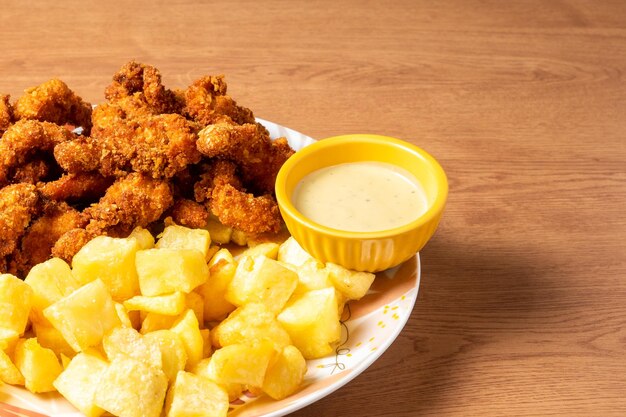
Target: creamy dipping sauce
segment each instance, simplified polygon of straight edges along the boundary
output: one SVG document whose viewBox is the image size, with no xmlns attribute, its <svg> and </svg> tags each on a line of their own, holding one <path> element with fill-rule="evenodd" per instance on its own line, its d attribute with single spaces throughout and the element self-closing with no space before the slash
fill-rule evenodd
<svg viewBox="0 0 626 417">
<path fill-rule="evenodd" d="M 427 209 L 427 200 L 423 188 L 414 176 L 404 169 L 388 163 L 368 161 L 340 164 L 320 169 L 309 174 L 302 179 L 295 188 L 292 199 L 296 209 L 311 220 L 324 226 L 344 231 L 365 232 L 386 230 L 404 225 L 420 217 Z"/>
</svg>

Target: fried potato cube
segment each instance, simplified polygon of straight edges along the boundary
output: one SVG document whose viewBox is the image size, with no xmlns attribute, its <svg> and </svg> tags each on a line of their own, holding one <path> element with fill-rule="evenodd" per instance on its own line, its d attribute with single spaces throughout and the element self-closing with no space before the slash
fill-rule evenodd
<svg viewBox="0 0 626 417">
<path fill-rule="evenodd" d="M 298 267 L 310 260 L 316 260 L 303 249 L 293 237 L 289 237 L 286 241 L 281 244 L 278 250 L 277 259 L 279 261 L 289 263 Z"/>
<path fill-rule="evenodd" d="M 204 377 L 187 372 L 181 371 L 178 374 L 174 383 L 168 392 L 165 405 L 166 417 L 226 417 L 229 407 L 229 402 L 228 395 L 224 389 L 212 381 Z"/>
<path fill-rule="evenodd" d="M 185 295 L 185 304 L 186 308 L 193 310 L 196 317 L 200 326 L 200 328 L 204 328 L 204 301 L 201 295 L 194 291 L 191 292 Z"/>
<path fill-rule="evenodd" d="M 123 301 L 139 294 L 139 286 L 137 274 L 135 267 L 135 255 L 140 248 L 137 238 L 114 238 L 107 236 L 98 236 L 90 241 L 72 258 L 72 269 L 75 277 L 83 284 L 99 279 L 107 286 L 113 299 L 117 301 Z"/>
<path fill-rule="evenodd" d="M 84 350 L 89 347 L 98 345 L 102 340 L 103 336 L 113 328 L 122 325 L 117 314 L 114 302 L 106 286 L 100 279 L 96 279 L 73 292 L 45 309 L 43 313 L 47 320 L 60 332 L 71 347 L 77 352 Z"/>
<path fill-rule="evenodd" d="M 74 357 L 53 383 L 54 387 L 73 405 L 87 417 L 98 417 L 106 412 L 95 404 L 95 394 L 100 382 L 100 378 L 108 367 L 108 363 L 104 360 L 96 355 L 84 352 L 81 352 Z"/>
<path fill-rule="evenodd" d="M 339 313 L 337 307 L 337 297 L 335 288 L 327 288 L 308 292 L 294 297 L 276 318 L 282 325 L 290 336 L 293 343 L 302 353 L 306 359 L 320 358 L 331 353 L 341 336 L 341 328 L 339 320 Z"/>
<path fill-rule="evenodd" d="M 159 347 L 161 353 L 162 363 L 162 368 L 169 381 L 173 382 L 178 372 L 185 369 L 187 358 L 187 352 L 182 340 L 178 334 L 170 330 L 159 330 L 143 335 L 146 341 Z"/>
<path fill-rule="evenodd" d="M 272 242 L 264 242 L 248 248 L 240 256 L 245 256 L 254 257 L 259 255 L 263 255 L 271 259 L 276 260 L 279 248 L 279 244 Z"/>
<path fill-rule="evenodd" d="M 129 311 L 125 308 L 123 304 L 115 302 L 114 305 L 117 315 L 121 323 L 122 328 L 123 327 L 129 328 L 133 328 L 136 326 L 134 326 L 130 316 Z"/>
<path fill-rule="evenodd" d="M 205 358 L 209 357 L 212 355 L 213 349 L 211 342 L 211 335 L 209 329 L 203 328 L 205 329 L 200 329 L 200 333 L 202 337 L 203 341 L 203 352 L 202 357 Z"/>
<path fill-rule="evenodd" d="M 16 330 L 10 329 L 0 328 L 0 349 L 6 352 L 13 351 L 16 343 L 19 338 L 20 334 Z"/>
<path fill-rule="evenodd" d="M 254 345 L 242 344 L 235 344 L 226 346 L 216 350 L 213 354 L 208 366 L 207 373 L 211 379 L 221 385 L 240 384 L 250 387 L 262 387 L 265 375 L 269 364 L 276 352 L 270 342 L 261 342 Z"/>
<path fill-rule="evenodd" d="M 367 272 L 359 272 L 349 270 L 339 265 L 331 263 L 327 263 L 326 268 L 329 272 L 331 281 L 337 290 L 350 300 L 358 300 L 366 294 L 375 278 L 375 274 Z"/>
<path fill-rule="evenodd" d="M 142 295 L 153 296 L 167 294 L 177 291 L 188 293 L 206 281 L 209 275 L 209 269 L 205 260 L 203 253 L 197 250 L 187 249 L 156 248 L 138 251 L 136 255 L 136 267 L 139 278 L 139 283 Z"/>
<path fill-rule="evenodd" d="M 173 293 L 159 296 L 136 296 L 124 301 L 123 306 L 129 311 L 134 311 L 138 310 L 166 315 L 180 315 L 185 309 L 185 294 L 179 291 Z"/>
<path fill-rule="evenodd" d="M 63 369 L 56 355 L 52 350 L 42 347 L 38 342 L 36 338 L 20 339 L 15 348 L 15 365 L 23 376 L 25 381 L 25 386 L 30 392 L 37 393 L 49 392 L 57 390 L 53 387 L 53 382 L 59 375 Z"/>
<path fill-rule="evenodd" d="M 268 309 L 274 313 L 278 313 L 283 307 L 294 291 L 298 283 L 298 275 L 276 261 L 261 255 L 252 258 L 246 257 L 241 259 L 232 280 L 227 289 L 225 297 L 228 301 L 237 306 L 252 302 L 264 303 Z"/>
<path fill-rule="evenodd" d="M 194 229 L 176 225 L 170 225 L 165 228 L 156 244 L 156 248 L 183 249 L 194 249 L 198 250 L 202 253 L 206 260 L 208 255 L 211 242 L 211 237 L 209 231 L 202 229 Z"/>
<path fill-rule="evenodd" d="M 102 374 L 95 395 L 95 405 L 119 417 L 160 417 L 168 384 L 168 378 L 162 370 L 128 357 L 119 357 L 112 361 Z"/>
<path fill-rule="evenodd" d="M 171 329 L 174 332 L 180 337 L 186 350 L 188 359 L 187 362 L 186 369 L 189 369 L 199 362 L 202 358 L 203 352 L 203 346 L 204 340 L 200 331 L 198 320 L 193 310 L 189 309 L 175 322 Z"/>
<path fill-rule="evenodd" d="M 225 295 L 227 289 L 235 274 L 237 264 L 232 255 L 228 249 L 220 249 L 211 259 L 208 264 L 210 273 L 206 282 L 196 289 L 196 292 L 201 295 L 204 301 L 204 319 L 208 321 L 214 321 L 222 319 L 236 308 L 233 304 L 226 300 Z"/>
<path fill-rule="evenodd" d="M 307 364 L 301 352 L 294 345 L 288 345 L 275 355 L 266 372 L 262 390 L 272 398 L 278 400 L 285 398 L 295 392 L 301 385 L 307 370 Z"/>
<path fill-rule="evenodd" d="M 211 358 L 205 358 L 200 361 L 191 371 L 192 373 L 209 379 L 210 380 L 215 382 L 227 392 L 228 398 L 229 401 L 233 401 L 239 398 L 243 394 L 244 388 L 242 384 L 234 383 L 227 384 L 223 383 L 218 383 L 216 380 L 216 376 L 211 374 L 213 370 L 209 368 Z"/>
<path fill-rule="evenodd" d="M 176 316 L 164 315 L 156 313 L 147 313 L 141 323 L 140 333 L 144 335 L 154 331 L 166 329 L 170 329 L 174 324 L 181 316 Z"/>
<path fill-rule="evenodd" d="M 53 350 L 58 357 L 64 355 L 71 358 L 76 354 L 72 348 L 67 342 L 60 331 L 50 325 L 35 323 L 33 323 L 33 330 L 39 344 L 44 347 Z"/>
<path fill-rule="evenodd" d="M 130 234 L 127 238 L 132 238 L 136 239 L 140 250 L 153 248 L 155 245 L 155 239 L 153 235 L 147 230 L 141 227 L 136 227 Z"/>
<path fill-rule="evenodd" d="M 19 369 L 16 367 L 11 358 L 4 350 L 0 349 L 0 380 L 8 384 L 15 385 L 25 385 L 25 380 Z"/>
<path fill-rule="evenodd" d="M 230 227 L 224 225 L 212 215 L 207 222 L 206 229 L 209 233 L 212 241 L 217 244 L 225 244 L 230 242 L 234 230 Z"/>
<path fill-rule="evenodd" d="M 288 333 L 283 328 L 277 320 L 273 312 L 268 309 L 264 304 L 256 303 L 248 303 L 232 312 L 229 316 L 211 331 L 213 344 L 219 347 L 235 344 L 253 344 L 264 340 L 272 343 L 275 349 L 279 350 L 285 346 L 291 344 L 291 340 Z"/>
<path fill-rule="evenodd" d="M 297 268 L 297 270 L 299 281 L 295 293 L 299 294 L 310 291 L 324 288 L 333 287 L 333 283 L 330 277 L 330 272 L 325 268 L 323 264 L 313 259 L 309 259 Z"/>
<path fill-rule="evenodd" d="M 30 270 L 24 281 L 33 289 L 32 306 L 30 318 L 33 323 L 49 324 L 43 315 L 43 310 L 55 302 L 69 294 L 81 286 L 80 282 L 73 275 L 70 267 L 66 262 L 59 258 L 52 258 L 44 262 L 36 265 Z"/>
<path fill-rule="evenodd" d="M 162 368 L 162 358 L 160 346 L 156 341 L 146 338 L 134 329 L 122 327 L 117 327 L 103 338 L 102 345 L 108 359 L 112 361 L 120 357 L 129 357 L 153 367 Z"/>
<path fill-rule="evenodd" d="M 10 274 L 0 274 L 0 328 L 11 330 L 23 335 L 27 325 L 32 303 L 32 298 L 33 292 L 30 286 L 18 278 Z"/>
<path fill-rule="evenodd" d="M 232 242 L 240 246 L 246 246 L 248 242 L 248 237 L 245 232 L 242 231 L 237 229 L 233 229 L 232 231 L 231 238 L 231 242 Z"/>
</svg>

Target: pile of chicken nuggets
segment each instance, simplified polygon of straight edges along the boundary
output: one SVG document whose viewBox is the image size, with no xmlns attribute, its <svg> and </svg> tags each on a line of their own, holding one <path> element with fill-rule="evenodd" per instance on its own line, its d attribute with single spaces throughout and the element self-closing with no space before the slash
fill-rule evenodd
<svg viewBox="0 0 626 417">
<path fill-rule="evenodd" d="M 284 162 L 294 152 L 285 138 L 271 139 L 268 130 L 256 121 L 252 111 L 238 104 L 227 93 L 227 86 L 223 76 L 204 76 L 183 90 L 170 90 L 163 86 L 160 72 L 152 66 L 131 61 L 114 74 L 112 83 L 105 89 L 105 101 L 95 107 L 83 100 L 62 81 L 53 79 L 28 90 L 12 104 L 9 95 L 0 96 L 0 270 L 24 277 L 33 266 L 54 256 L 70 262 L 74 254 L 92 238 L 99 235 L 126 237 L 136 227 L 150 228 L 167 218 L 187 227 L 204 227 L 211 215 L 223 224 L 252 236 L 278 234 L 284 225 L 273 193 L 276 174 Z"/>
</svg>

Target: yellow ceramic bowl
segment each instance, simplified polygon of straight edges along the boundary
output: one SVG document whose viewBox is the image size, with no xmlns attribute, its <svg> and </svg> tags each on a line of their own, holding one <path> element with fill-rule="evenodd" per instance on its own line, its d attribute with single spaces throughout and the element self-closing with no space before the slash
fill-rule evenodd
<svg viewBox="0 0 626 417">
<path fill-rule="evenodd" d="M 423 150 L 407 142 L 385 136 L 365 134 L 353 134 L 324 139 L 306 147 L 296 153 L 285 162 L 278 174 L 276 181 L 276 197 L 283 217 L 290 233 L 303 248 L 316 258 L 324 262 L 333 262 L 354 270 L 375 272 L 395 266 L 409 259 L 421 250 L 436 230 L 446 202 L 448 191 L 447 178 L 442 168 L 436 160 Z M 303 177 L 312 172 L 328 166 L 359 161 L 373 161 L 394 164 L 412 173 L 422 185 L 426 193 L 428 208 L 423 215 L 411 222 L 396 228 L 374 232 L 352 232 L 339 230 L 323 226 L 303 216 L 295 207 L 291 199 L 296 186 Z"/>
</svg>

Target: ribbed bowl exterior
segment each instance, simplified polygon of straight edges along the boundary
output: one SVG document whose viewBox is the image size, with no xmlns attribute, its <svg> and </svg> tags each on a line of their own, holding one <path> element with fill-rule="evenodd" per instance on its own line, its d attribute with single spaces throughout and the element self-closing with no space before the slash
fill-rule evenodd
<svg viewBox="0 0 626 417">
<path fill-rule="evenodd" d="M 284 216 L 286 224 L 291 234 L 308 253 L 323 262 L 332 262 L 353 270 L 375 272 L 387 269 L 398 265 L 412 257 L 423 248 L 436 231 L 441 215 L 440 214 L 418 228 L 410 230 L 404 233 L 384 238 L 370 239 L 348 238 L 325 234 L 318 231 L 312 231 L 296 220 L 288 216 Z"/>
</svg>

